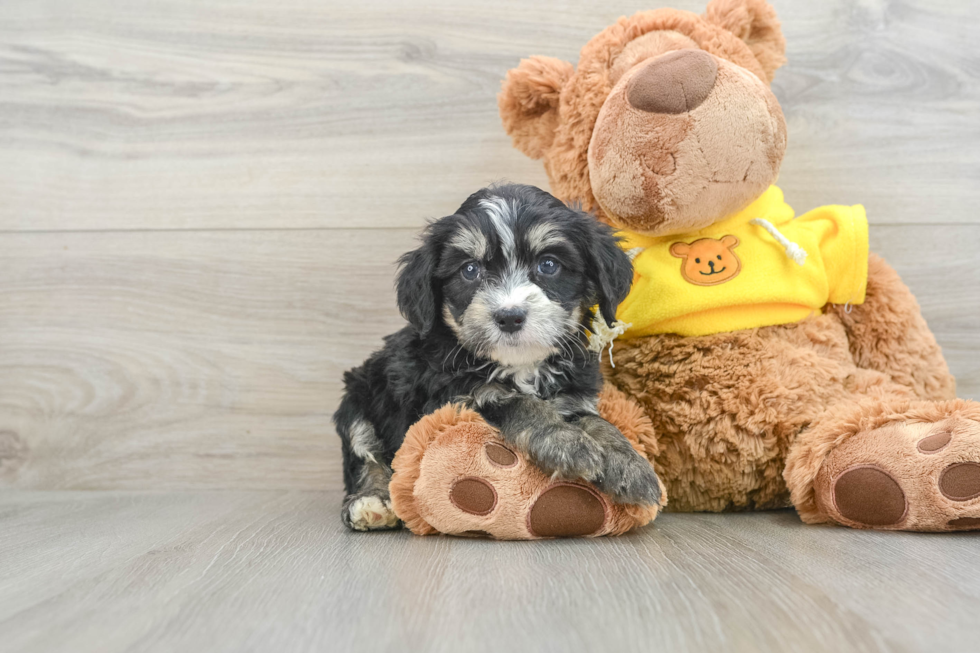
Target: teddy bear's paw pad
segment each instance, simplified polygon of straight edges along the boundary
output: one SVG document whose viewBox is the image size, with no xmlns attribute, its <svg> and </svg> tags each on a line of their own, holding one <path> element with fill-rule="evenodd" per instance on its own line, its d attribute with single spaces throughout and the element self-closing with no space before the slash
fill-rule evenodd
<svg viewBox="0 0 980 653">
<path fill-rule="evenodd" d="M 835 480 L 833 492 L 835 505 L 839 513 L 848 520 L 869 526 L 890 526 L 900 523 L 906 516 L 908 509 L 907 498 L 899 483 L 884 470 L 872 465 L 857 465 L 846 470 Z"/>
<path fill-rule="evenodd" d="M 606 523 L 607 517 L 606 505 L 595 491 L 585 486 L 569 483 L 558 483 L 544 490 L 532 505 L 527 518 L 527 528 L 533 536 L 542 538 L 588 536 L 598 533 Z"/>
<path fill-rule="evenodd" d="M 952 439 L 952 432 L 948 430 L 942 430 L 939 432 L 928 436 L 918 441 L 917 448 L 920 453 L 928 455 L 937 453 L 943 450 L 949 444 Z"/>
<path fill-rule="evenodd" d="M 944 496 L 953 501 L 968 501 L 980 496 L 980 463 L 972 462 L 958 462 L 950 465 L 944 469 L 940 476 L 939 483 L 940 490 Z"/>
<path fill-rule="evenodd" d="M 980 518 L 968 517 L 963 518 L 958 518 L 949 521 L 947 525 L 953 529 L 966 529 L 975 530 L 980 528 Z"/>
<path fill-rule="evenodd" d="M 518 458 L 516 454 L 506 447 L 500 444 L 493 442 L 485 444 L 485 453 L 492 465 L 503 468 L 510 468 L 516 466 L 518 462 Z"/>
<path fill-rule="evenodd" d="M 493 486 L 484 479 L 473 477 L 465 477 L 457 480 L 453 485 L 450 491 L 450 501 L 460 510 L 472 515 L 484 516 L 490 514 L 497 505 L 497 493 Z"/>
</svg>

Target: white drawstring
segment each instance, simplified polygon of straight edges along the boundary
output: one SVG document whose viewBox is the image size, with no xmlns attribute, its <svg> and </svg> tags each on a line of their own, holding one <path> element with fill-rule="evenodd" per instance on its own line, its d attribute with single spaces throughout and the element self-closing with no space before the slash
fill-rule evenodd
<svg viewBox="0 0 980 653">
<path fill-rule="evenodd" d="M 608 343 L 610 362 L 611 366 L 615 369 L 615 364 L 613 360 L 612 352 L 615 339 L 620 336 L 633 325 L 619 321 L 614 322 L 612 326 L 607 326 L 602 316 L 601 312 L 597 308 L 592 327 L 592 333 L 589 339 L 588 349 L 597 352 L 601 352 Z"/>
<path fill-rule="evenodd" d="M 800 266 L 804 266 L 807 256 L 807 252 L 796 243 L 789 240 L 779 232 L 777 228 L 770 222 L 761 218 L 755 218 L 750 221 L 750 224 L 760 226 L 766 230 L 777 242 L 785 248 L 786 255 Z"/>
</svg>

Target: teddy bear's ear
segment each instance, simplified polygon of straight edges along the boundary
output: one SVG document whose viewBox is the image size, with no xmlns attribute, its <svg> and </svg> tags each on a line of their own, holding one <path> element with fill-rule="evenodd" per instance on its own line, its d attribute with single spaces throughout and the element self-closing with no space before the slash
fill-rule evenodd
<svg viewBox="0 0 980 653">
<path fill-rule="evenodd" d="M 669 251 L 671 255 L 677 258 L 684 258 L 688 256 L 691 248 L 689 244 L 681 242 L 676 242 L 671 245 Z"/>
<path fill-rule="evenodd" d="M 570 63 L 551 57 L 535 56 L 521 61 L 518 67 L 508 72 L 498 99 L 499 110 L 507 133 L 512 137 L 514 145 L 528 156 L 535 159 L 542 157 L 553 141 L 558 122 L 559 101 L 561 90 L 574 73 L 574 67 Z"/>
<path fill-rule="evenodd" d="M 730 31 L 747 44 L 763 68 L 770 84 L 777 69 L 785 63 L 785 40 L 774 8 L 764 0 L 712 0 L 707 7 L 704 17 L 707 21 Z"/>
<path fill-rule="evenodd" d="M 725 235 L 721 240 L 722 244 L 728 249 L 732 249 L 740 244 L 740 240 L 736 236 L 732 235 Z"/>
</svg>

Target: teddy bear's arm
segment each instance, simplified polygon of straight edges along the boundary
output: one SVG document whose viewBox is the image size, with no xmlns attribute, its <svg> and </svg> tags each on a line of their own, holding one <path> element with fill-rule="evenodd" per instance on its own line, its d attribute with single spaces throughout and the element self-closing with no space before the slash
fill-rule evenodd
<svg viewBox="0 0 980 653">
<path fill-rule="evenodd" d="M 951 399 L 955 397 L 955 383 L 940 348 L 922 315 L 916 299 L 894 269 L 873 252 L 869 257 L 867 290 L 865 303 L 853 306 L 831 305 L 826 309 L 840 318 L 848 334 L 850 351 L 857 365 L 862 368 L 876 370 L 889 375 L 897 383 L 910 388 L 922 399 Z"/>
</svg>

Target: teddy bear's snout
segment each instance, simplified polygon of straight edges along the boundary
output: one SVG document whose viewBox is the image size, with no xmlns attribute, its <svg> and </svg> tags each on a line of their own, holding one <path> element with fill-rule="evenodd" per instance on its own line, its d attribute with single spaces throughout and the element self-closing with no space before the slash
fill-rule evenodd
<svg viewBox="0 0 980 653">
<path fill-rule="evenodd" d="M 718 65 L 711 55 L 701 50 L 681 49 L 660 56 L 648 61 L 630 80 L 626 93 L 627 102 L 635 108 L 649 113 L 678 114 L 690 111 L 700 105 L 709 95 L 715 84 L 718 74 Z"/>
<path fill-rule="evenodd" d="M 777 101 L 765 81 L 738 64 L 701 49 L 684 47 L 635 62 L 616 82 L 606 98 L 594 124 L 588 151 L 588 176 L 592 193 L 606 220 L 616 227 L 655 236 L 693 231 L 746 206 L 775 180 L 786 144 L 785 123 Z"/>
</svg>

